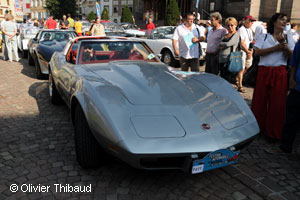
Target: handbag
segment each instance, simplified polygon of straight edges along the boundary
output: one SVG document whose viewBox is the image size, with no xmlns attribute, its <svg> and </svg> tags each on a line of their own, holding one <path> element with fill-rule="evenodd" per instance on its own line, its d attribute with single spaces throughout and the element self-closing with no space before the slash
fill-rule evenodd
<svg viewBox="0 0 300 200">
<path fill-rule="evenodd" d="M 235 73 L 240 72 L 243 68 L 242 55 L 242 51 L 240 49 L 240 41 L 239 39 L 239 44 L 236 50 L 233 53 L 233 47 L 231 47 L 231 51 L 228 65 L 228 71 L 231 72 Z M 237 50 L 238 49 L 240 50 Z"/>
</svg>

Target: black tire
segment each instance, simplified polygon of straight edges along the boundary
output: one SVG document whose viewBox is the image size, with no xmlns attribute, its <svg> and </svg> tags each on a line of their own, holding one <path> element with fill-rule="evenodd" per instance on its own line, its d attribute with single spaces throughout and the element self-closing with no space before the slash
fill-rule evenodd
<svg viewBox="0 0 300 200">
<path fill-rule="evenodd" d="M 48 85 L 49 96 L 51 103 L 55 105 L 58 105 L 63 103 L 63 99 L 62 101 L 60 94 L 58 92 L 52 76 L 52 74 L 49 69 L 49 87 Z"/>
<path fill-rule="evenodd" d="M 162 53 L 162 57 L 161 61 L 170 66 L 174 66 L 175 60 L 170 50 L 164 50 Z"/>
<path fill-rule="evenodd" d="M 35 56 L 35 60 L 34 64 L 35 62 L 35 67 L 36 75 L 37 79 L 44 79 L 45 75 L 43 74 L 42 74 L 40 66 L 38 60 L 37 56 Z"/>
<path fill-rule="evenodd" d="M 100 166 L 108 160 L 108 156 L 107 154 L 101 147 L 93 135 L 90 129 L 84 114 L 80 105 L 77 105 L 75 109 L 75 124 L 74 122 L 75 130 L 75 147 L 77 158 L 77 160 L 81 167 L 86 168 L 96 168 Z"/>
<path fill-rule="evenodd" d="M 31 55 L 29 49 L 28 52 L 28 65 L 33 66 L 35 64 L 32 56 Z"/>
<path fill-rule="evenodd" d="M 22 54 L 23 56 L 23 58 L 27 58 L 28 56 L 28 50 L 23 50 Z"/>
</svg>

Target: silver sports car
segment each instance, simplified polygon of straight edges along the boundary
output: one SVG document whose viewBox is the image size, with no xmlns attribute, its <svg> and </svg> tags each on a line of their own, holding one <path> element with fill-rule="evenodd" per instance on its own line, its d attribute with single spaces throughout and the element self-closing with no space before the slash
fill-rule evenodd
<svg viewBox="0 0 300 200">
<path fill-rule="evenodd" d="M 55 52 L 51 59 L 49 67 L 49 95 L 52 103 L 56 104 L 64 101 L 71 110 L 72 121 L 75 128 L 75 147 L 79 164 L 83 167 L 96 167 L 104 163 L 109 159 L 107 153 L 115 156 L 136 168 L 149 169 L 180 169 L 194 174 L 236 163 L 238 160 L 240 151 L 252 141 L 259 131 L 256 120 L 248 106 L 239 94 L 231 85 L 221 78 L 212 74 L 178 71 L 162 63 L 145 43 L 127 38 L 105 37 L 80 37 L 70 41 L 62 52 Z"/>
</svg>

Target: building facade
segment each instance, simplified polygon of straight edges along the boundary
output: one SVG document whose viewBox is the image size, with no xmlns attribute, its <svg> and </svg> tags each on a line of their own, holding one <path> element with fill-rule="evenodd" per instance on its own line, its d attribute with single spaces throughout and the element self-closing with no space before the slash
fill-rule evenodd
<svg viewBox="0 0 300 200">
<path fill-rule="evenodd" d="M 46 7 L 46 0 L 30 0 L 30 17 L 33 19 L 41 20 L 43 18 L 48 18 L 48 14 L 49 15 L 45 7 Z"/>
<path fill-rule="evenodd" d="M 23 7 L 22 0 L 0 0 L 0 20 L 3 20 L 6 13 L 8 13 L 12 14 L 15 18 L 16 21 L 23 21 Z"/>
</svg>

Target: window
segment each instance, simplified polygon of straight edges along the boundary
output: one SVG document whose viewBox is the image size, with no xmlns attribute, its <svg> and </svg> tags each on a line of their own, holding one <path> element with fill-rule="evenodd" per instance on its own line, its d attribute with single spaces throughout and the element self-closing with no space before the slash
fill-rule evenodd
<svg viewBox="0 0 300 200">
<path fill-rule="evenodd" d="M 33 0 L 30 2 L 30 6 L 33 7 L 34 7 L 34 1 Z"/>
<path fill-rule="evenodd" d="M 10 5 L 10 0 L 7 0 L 7 5 Z"/>
<path fill-rule="evenodd" d="M 114 6 L 113 11 L 113 13 L 118 13 L 118 7 L 116 6 Z"/>
<path fill-rule="evenodd" d="M 105 5 L 104 8 L 105 10 L 105 7 L 108 12 L 109 15 L 109 6 Z"/>
<path fill-rule="evenodd" d="M 0 9 L 0 15 L 3 15 L 3 11 L 4 10 Z"/>
</svg>

